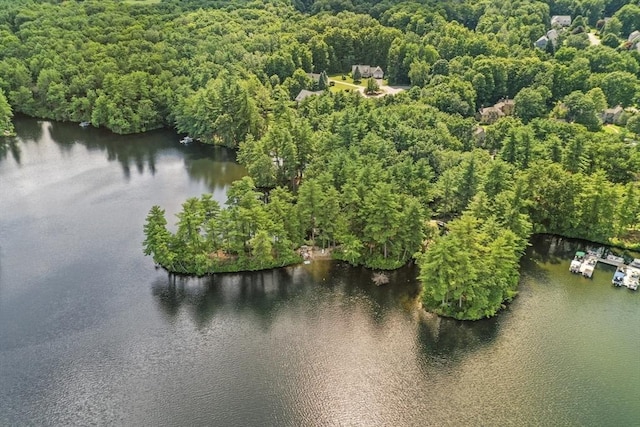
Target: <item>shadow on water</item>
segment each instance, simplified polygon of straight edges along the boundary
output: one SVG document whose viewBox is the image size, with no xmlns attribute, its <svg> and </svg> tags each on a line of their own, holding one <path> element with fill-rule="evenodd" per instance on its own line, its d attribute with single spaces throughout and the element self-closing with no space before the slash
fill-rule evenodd
<svg viewBox="0 0 640 427">
<path fill-rule="evenodd" d="M 193 278 L 171 275 L 152 283 L 152 292 L 169 322 L 178 315 L 183 307 L 188 309 L 198 327 L 205 327 L 218 312 L 229 311 L 251 314 L 260 320 L 263 327 L 268 328 L 283 308 L 296 304 L 304 304 L 312 310 L 332 298 L 338 298 L 340 307 L 347 310 L 357 308 L 365 311 L 375 324 L 383 324 L 388 315 L 399 308 L 406 312 L 415 309 L 419 290 L 416 280 L 416 266 L 410 266 L 388 273 L 391 284 L 378 287 L 374 285 L 371 279 L 373 272 L 363 268 L 351 267 L 341 262 L 319 261 L 309 266 L 294 266 L 260 272 L 215 275 L 202 278 Z"/>
<path fill-rule="evenodd" d="M 500 329 L 501 317 L 507 315 L 507 309 L 499 314 L 499 316 L 483 320 L 470 322 L 438 317 L 434 315 L 430 316 L 419 323 L 418 332 L 419 343 L 423 353 L 428 354 L 432 357 L 453 360 L 491 344 L 497 337 Z"/>
<path fill-rule="evenodd" d="M 198 143 L 194 143 L 187 146 L 180 144 L 178 136 L 172 130 L 160 129 L 134 135 L 117 135 L 107 130 L 90 127 L 81 129 L 76 123 L 47 122 L 47 129 L 51 138 L 58 146 L 62 152 L 70 152 L 76 144 L 84 145 L 88 150 L 105 152 L 108 161 L 116 161 L 121 165 L 124 176 L 129 179 L 133 170 L 140 174 L 148 173 L 155 175 L 158 156 L 179 153 L 184 160 L 185 167 L 192 181 L 204 182 L 209 188 L 223 188 L 246 174 L 244 168 L 236 163 L 235 152 L 231 149 Z"/>
<path fill-rule="evenodd" d="M 263 330 L 269 329 L 281 312 L 296 311 L 302 306 L 309 317 L 319 313 L 328 313 L 320 307 L 330 305 L 330 313 L 357 311 L 364 314 L 375 325 L 383 327 L 389 318 L 405 312 L 410 318 L 423 318 L 418 323 L 418 341 L 423 353 L 431 358 L 452 360 L 491 344 L 499 333 L 501 317 L 507 315 L 508 309 L 495 318 L 474 322 L 464 322 L 427 315 L 418 308 L 417 301 L 420 291 L 420 286 L 416 279 L 417 267 L 412 265 L 388 273 L 389 285 L 377 286 L 372 282 L 373 271 L 335 262 L 315 262 L 310 266 L 295 266 L 268 271 L 237 274 L 223 274 L 200 278 L 169 275 L 152 283 L 152 292 L 167 321 L 172 324 L 182 312 L 187 312 L 198 329 L 205 328 L 219 315 L 228 316 L 239 315 L 257 320 Z"/>
<path fill-rule="evenodd" d="M 278 309 L 286 302 L 294 298 L 297 293 L 294 289 L 295 284 L 292 279 L 289 269 L 283 268 L 270 271 L 235 274 L 223 274 L 197 278 L 168 274 L 164 279 L 159 279 L 152 283 L 152 292 L 167 319 L 171 321 L 179 314 L 182 308 L 186 308 L 198 328 L 206 327 L 219 312 L 230 311 L 250 313 L 260 319 L 265 329 L 276 316 Z"/>
<path fill-rule="evenodd" d="M 0 139 L 0 160 L 4 160 L 10 153 L 15 162 L 19 165 L 21 164 L 21 152 L 18 144 L 18 140 L 13 137 L 4 137 Z"/>
<path fill-rule="evenodd" d="M 39 143 L 42 139 L 43 131 L 42 121 L 31 118 L 26 116 L 20 115 L 16 115 L 13 121 L 14 127 L 17 135 L 19 135 L 21 140 Z"/>
</svg>

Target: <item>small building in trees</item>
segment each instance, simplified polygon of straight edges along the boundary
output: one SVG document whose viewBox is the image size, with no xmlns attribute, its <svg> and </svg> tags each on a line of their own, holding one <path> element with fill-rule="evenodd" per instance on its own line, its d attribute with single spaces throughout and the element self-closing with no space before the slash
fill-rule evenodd
<svg viewBox="0 0 640 427">
<path fill-rule="evenodd" d="M 383 71 L 380 66 L 375 67 L 368 65 L 362 65 L 357 64 L 352 66 L 351 72 L 353 77 L 356 73 L 357 68 L 362 78 L 366 79 L 372 77 L 375 79 L 381 79 L 385 76 Z"/>
<path fill-rule="evenodd" d="M 317 84 L 319 81 L 321 77 L 321 74 L 319 73 L 307 73 L 307 75 L 313 82 Z"/>
<path fill-rule="evenodd" d="M 482 123 L 487 124 L 491 124 L 495 122 L 499 119 L 503 117 L 513 115 L 515 110 L 515 102 L 510 99 L 504 99 L 497 103 L 493 106 L 480 109 L 478 115 L 475 117 Z"/>
<path fill-rule="evenodd" d="M 474 140 L 475 140 L 478 145 L 479 145 L 483 144 L 486 138 L 486 132 L 484 128 L 480 126 L 476 127 L 473 133 Z"/>
<path fill-rule="evenodd" d="M 534 42 L 534 47 L 538 48 L 543 50 L 547 48 L 548 43 L 551 42 L 555 48 L 557 44 L 559 36 L 558 29 L 552 28 L 546 34 L 542 36 Z"/>
<path fill-rule="evenodd" d="M 618 105 L 616 107 L 603 110 L 600 116 L 604 124 L 620 124 L 620 120 L 624 112 L 623 106 Z"/>
<path fill-rule="evenodd" d="M 494 107 L 499 109 L 505 116 L 513 115 L 515 111 L 515 104 L 514 100 L 506 98 L 504 98 L 494 105 Z"/>
<path fill-rule="evenodd" d="M 487 107 L 480 109 L 477 119 L 482 123 L 489 124 L 496 122 L 500 118 L 504 117 L 504 113 L 499 109 L 494 106 L 490 106 L 492 107 Z"/>
<path fill-rule="evenodd" d="M 546 49 L 548 42 L 549 44 L 549 40 L 546 36 L 542 36 L 534 42 L 534 47 L 538 48 L 543 50 Z"/>
<path fill-rule="evenodd" d="M 311 96 L 320 95 L 324 92 L 322 91 L 311 91 L 304 89 L 299 92 L 299 94 L 295 97 L 295 101 L 298 102 L 298 103 Z"/>
<path fill-rule="evenodd" d="M 569 15 L 555 15 L 551 17 L 551 21 L 550 22 L 552 27 L 567 27 L 571 26 L 572 20 L 571 16 Z"/>
<path fill-rule="evenodd" d="M 550 29 L 546 34 L 547 39 L 552 42 L 554 46 L 557 44 L 559 35 L 558 31 L 555 29 Z"/>
<path fill-rule="evenodd" d="M 628 46 L 628 48 L 632 50 L 635 47 L 638 51 L 640 54 L 640 31 L 636 30 L 631 33 L 628 37 L 626 45 Z"/>
</svg>

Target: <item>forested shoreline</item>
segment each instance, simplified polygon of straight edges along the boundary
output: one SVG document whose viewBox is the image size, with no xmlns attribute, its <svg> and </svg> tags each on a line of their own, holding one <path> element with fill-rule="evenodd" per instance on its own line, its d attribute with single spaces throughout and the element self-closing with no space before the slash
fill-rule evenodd
<svg viewBox="0 0 640 427">
<path fill-rule="evenodd" d="M 202 275 L 215 272 L 268 268 L 300 261 L 296 248 L 306 244 L 332 249 L 336 258 L 375 269 L 395 269 L 415 258 L 420 266 L 425 308 L 463 320 L 492 316 L 517 293 L 519 260 L 532 233 L 548 233 L 637 248 L 640 217 L 640 112 L 640 52 L 631 36 L 640 24 L 640 6 L 634 1 L 421 1 L 417 2 L 299 1 L 208 2 L 175 0 L 158 2 L 112 1 L 0 1 L 0 127 L 13 112 L 57 120 L 84 121 L 124 134 L 170 126 L 199 140 L 234 148 L 250 176 L 233 184 L 224 207 L 205 195 L 185 201 L 174 233 L 169 231 L 162 207 L 153 207 L 145 224 L 145 252 L 169 271 Z M 319 89 L 311 74 L 349 75 L 353 63 L 381 66 L 390 85 L 406 85 L 406 90 L 394 95 L 370 97 L 335 87 L 299 102 L 292 101 L 302 89 Z M 552 14 L 573 15 L 573 23 L 543 48 L 534 45 L 551 27 Z M 488 119 L 478 112 L 506 100 L 514 104 L 513 111 Z M 608 110 L 619 111 L 612 124 L 606 124 Z M 434 220 L 447 222 L 445 231 L 434 225 Z M 588 32 L 602 43 L 591 45 Z"/>
</svg>

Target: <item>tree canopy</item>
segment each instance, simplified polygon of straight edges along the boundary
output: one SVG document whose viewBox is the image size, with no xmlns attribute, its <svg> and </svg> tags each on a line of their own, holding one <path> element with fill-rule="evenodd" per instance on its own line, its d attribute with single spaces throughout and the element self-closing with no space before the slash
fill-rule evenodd
<svg viewBox="0 0 640 427">
<path fill-rule="evenodd" d="M 516 294 L 517 264 L 530 233 L 552 233 L 607 243 L 634 244 L 629 238 L 638 227 L 640 153 L 639 149 L 640 57 L 636 42 L 627 39 L 638 25 L 638 5 L 614 0 L 588 1 L 402 1 L 344 0 L 244 1 L 166 0 L 148 5 L 113 0 L 66 1 L 0 0 L 0 128 L 8 129 L 12 112 L 57 120 L 84 121 L 125 134 L 167 126 L 205 142 L 233 147 L 250 176 L 232 185 L 225 208 L 216 204 L 209 195 L 186 200 L 171 233 L 161 207 L 152 208 L 145 226 L 145 252 L 170 271 L 197 274 L 244 269 L 267 268 L 300 260 L 295 250 L 305 243 L 331 249 L 336 257 L 350 263 L 380 269 L 394 269 L 416 258 L 420 264 L 424 306 L 442 314 L 471 320 L 492 315 Z M 387 85 L 407 85 L 400 93 L 373 98 L 329 80 L 329 76 L 349 74 L 356 63 L 383 68 Z M 569 14 L 575 18 L 573 26 L 548 34 L 552 14 Z M 479 126 L 480 109 L 494 108 L 492 123 Z M 324 91 L 299 102 L 292 101 L 302 89 Z M 433 219 L 449 223 L 444 234 L 431 225 Z M 540 49 L 533 44 L 542 36 L 549 36 L 547 47 Z M 602 39 L 603 45 L 593 44 L 586 31 Z M 365 92 L 380 92 L 372 79 Z"/>
</svg>

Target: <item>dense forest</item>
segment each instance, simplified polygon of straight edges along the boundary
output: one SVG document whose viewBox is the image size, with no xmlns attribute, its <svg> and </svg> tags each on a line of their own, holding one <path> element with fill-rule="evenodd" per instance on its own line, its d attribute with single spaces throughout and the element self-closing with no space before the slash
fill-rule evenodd
<svg viewBox="0 0 640 427">
<path fill-rule="evenodd" d="M 12 112 L 57 120 L 87 122 L 122 134 L 170 126 L 203 142 L 233 147 L 250 175 L 234 184 L 223 207 L 206 195 L 185 201 L 173 233 L 168 228 L 163 209 L 154 206 L 145 222 L 145 252 L 170 271 L 197 274 L 278 266 L 301 260 L 296 250 L 304 244 L 330 249 L 335 257 L 350 263 L 380 269 L 395 269 L 415 258 L 420 266 L 424 305 L 433 312 L 466 320 L 492 316 L 517 293 L 518 262 L 532 233 L 550 233 L 637 248 L 640 217 L 640 32 L 640 4 L 636 1 L 606 0 L 363 1 L 358 0 L 152 1 L 0 1 L 0 129 L 8 129 Z M 405 89 L 395 93 L 369 97 L 340 82 L 350 79 L 354 63 L 382 67 L 386 84 Z M 552 28 L 552 15 L 571 15 L 571 22 Z M 302 89 L 318 91 L 300 102 L 293 101 Z M 312 72 L 330 76 L 333 86 L 314 79 Z"/>
</svg>

